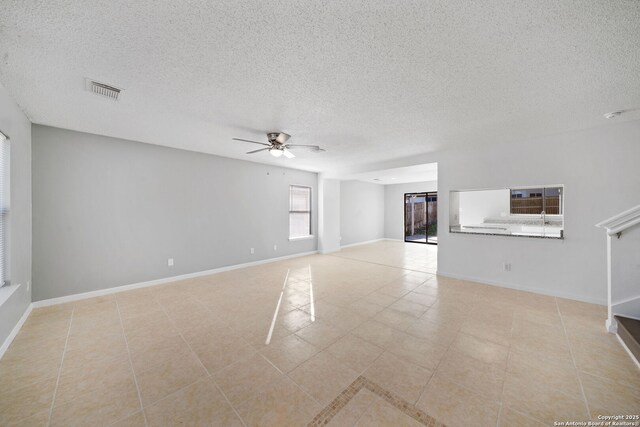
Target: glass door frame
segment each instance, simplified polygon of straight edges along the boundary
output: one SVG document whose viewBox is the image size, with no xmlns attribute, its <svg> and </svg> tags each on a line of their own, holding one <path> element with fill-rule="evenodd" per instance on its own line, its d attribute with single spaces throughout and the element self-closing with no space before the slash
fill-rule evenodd
<svg viewBox="0 0 640 427">
<path fill-rule="evenodd" d="M 429 241 L 428 232 L 429 227 L 428 202 L 429 204 L 428 198 L 431 196 L 437 196 L 437 191 L 428 191 L 426 192 L 416 192 L 404 193 L 403 198 L 403 223 L 404 225 L 403 230 L 404 238 L 404 242 L 411 243 L 417 243 L 424 244 L 437 245 L 437 241 Z M 407 240 L 406 230 L 407 228 L 407 218 L 406 209 L 407 205 L 406 201 L 408 196 L 423 197 L 425 198 L 425 208 L 424 212 L 425 218 L 424 220 L 425 224 L 425 241 Z M 437 198 L 436 201 L 437 204 Z M 436 222 L 437 225 L 437 219 Z"/>
<path fill-rule="evenodd" d="M 430 191 L 426 193 L 426 205 L 427 203 L 426 212 L 426 217 L 427 215 L 426 222 L 426 244 L 437 245 L 437 201 L 438 203 L 437 196 L 438 191 Z M 436 241 L 429 241 L 429 228 L 431 224 L 429 220 L 429 202 L 430 204 L 429 197 L 435 197 L 436 214 L 436 218 L 435 222 L 436 226 Z"/>
</svg>

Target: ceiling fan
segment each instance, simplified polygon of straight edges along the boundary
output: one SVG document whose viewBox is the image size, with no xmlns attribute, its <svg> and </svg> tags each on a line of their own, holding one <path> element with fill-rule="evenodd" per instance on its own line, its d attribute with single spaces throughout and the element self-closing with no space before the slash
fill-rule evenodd
<svg viewBox="0 0 640 427">
<path fill-rule="evenodd" d="M 265 146 L 267 147 L 247 152 L 247 154 L 251 154 L 268 150 L 271 155 L 275 157 L 280 157 L 283 155 L 288 158 L 294 158 L 295 156 L 288 148 L 305 147 L 315 152 L 322 152 L 327 151 L 316 145 L 292 144 L 285 143 L 289 140 L 290 135 L 280 132 L 267 132 L 268 143 L 260 142 L 237 138 L 231 138 L 234 140 L 248 142 Z"/>
</svg>

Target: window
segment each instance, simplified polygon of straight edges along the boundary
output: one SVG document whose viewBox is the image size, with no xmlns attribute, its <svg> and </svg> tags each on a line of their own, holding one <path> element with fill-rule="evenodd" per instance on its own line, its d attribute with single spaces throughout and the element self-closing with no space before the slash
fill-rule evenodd
<svg viewBox="0 0 640 427">
<path fill-rule="evenodd" d="M 0 287 L 9 284 L 8 269 L 8 227 L 9 205 L 9 141 L 7 136 L 0 132 Z"/>
<path fill-rule="evenodd" d="M 540 215 L 543 211 L 548 215 L 562 215 L 562 201 L 563 187 L 541 187 L 539 188 L 530 188 L 510 189 L 511 196 L 510 201 L 510 213 L 513 215 Z"/>
<path fill-rule="evenodd" d="M 289 238 L 299 238 L 311 236 L 311 188 L 309 187 L 291 185 L 290 187 L 289 198 L 290 205 L 289 214 Z"/>
</svg>

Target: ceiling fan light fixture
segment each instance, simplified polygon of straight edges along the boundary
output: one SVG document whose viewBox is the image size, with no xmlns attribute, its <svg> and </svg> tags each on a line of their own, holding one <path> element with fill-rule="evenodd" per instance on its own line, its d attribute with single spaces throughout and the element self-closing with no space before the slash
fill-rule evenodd
<svg viewBox="0 0 640 427">
<path fill-rule="evenodd" d="M 283 154 L 283 150 L 279 148 L 270 148 L 269 151 L 272 156 L 278 158 L 276 157 L 281 157 Z"/>
<path fill-rule="evenodd" d="M 268 142 L 261 142 L 238 138 L 232 138 L 233 140 L 257 144 L 263 146 L 264 148 L 249 151 L 245 154 L 252 154 L 260 152 L 268 151 L 273 157 L 278 158 L 283 156 L 289 159 L 296 158 L 295 154 L 290 151 L 290 148 L 295 148 L 300 147 L 308 149 L 315 152 L 324 152 L 325 150 L 316 145 L 300 144 L 287 144 L 286 142 L 290 137 L 290 135 L 283 133 L 271 132 L 267 134 Z"/>
</svg>

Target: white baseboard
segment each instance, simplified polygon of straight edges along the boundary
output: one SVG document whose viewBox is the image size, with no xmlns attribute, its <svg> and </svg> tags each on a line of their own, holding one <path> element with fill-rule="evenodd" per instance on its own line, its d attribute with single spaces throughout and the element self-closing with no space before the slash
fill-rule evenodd
<svg viewBox="0 0 640 427">
<path fill-rule="evenodd" d="M 531 292 L 549 296 L 564 298 L 599 305 L 606 305 L 606 301 L 593 298 L 586 298 L 582 296 L 560 292 L 555 292 L 544 289 L 529 287 L 525 287 L 510 283 L 503 282 L 468 276 L 445 272 L 439 270 L 435 273 L 438 275 L 455 279 L 470 281 L 482 284 L 486 284 L 510 289 L 519 290 L 527 292 Z"/>
<path fill-rule="evenodd" d="M 294 258 L 317 254 L 317 251 L 311 251 L 302 253 L 267 259 L 246 263 L 227 266 L 209 270 L 169 277 L 137 283 L 103 289 L 60 297 L 37 301 L 32 303 L 33 308 L 44 307 L 59 304 L 95 297 L 136 289 L 159 285 L 218 273 L 270 263 Z"/>
<path fill-rule="evenodd" d="M 19 332 L 21 328 L 27 319 L 33 308 L 33 304 L 29 304 L 26 309 L 22 316 L 14 327 L 11 332 L 7 337 L 0 348 L 0 359 L 1 359 Z"/>
<path fill-rule="evenodd" d="M 629 355 L 631 358 L 635 363 L 640 370 L 640 362 L 630 350 L 617 333 L 616 336 L 618 340 Z"/>
<path fill-rule="evenodd" d="M 346 245 L 341 245 L 340 248 L 341 249 L 357 246 L 369 244 L 379 242 L 388 239 L 380 238 L 378 239 L 377 239 L 366 241 L 355 243 L 350 244 Z"/>
</svg>

